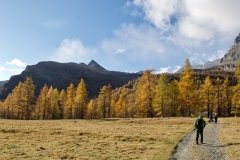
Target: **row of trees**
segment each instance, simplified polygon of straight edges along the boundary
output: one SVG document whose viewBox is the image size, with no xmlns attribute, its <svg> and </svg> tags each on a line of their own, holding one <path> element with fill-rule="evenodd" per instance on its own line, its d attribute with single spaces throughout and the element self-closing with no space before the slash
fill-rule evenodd
<svg viewBox="0 0 240 160">
<path fill-rule="evenodd" d="M 78 119 L 91 118 L 132 117 L 149 117 L 182 116 L 192 116 L 201 113 L 205 113 L 209 116 L 214 112 L 221 116 L 230 116 L 232 112 L 237 113 L 240 105 L 240 67 L 236 68 L 235 76 L 238 82 L 236 86 L 231 86 L 228 78 L 212 80 L 209 76 L 203 81 L 193 76 L 193 72 L 189 63 L 187 60 L 179 80 L 169 80 L 169 77 L 165 74 L 161 74 L 159 77 L 153 74 L 151 70 L 146 70 L 138 80 L 132 81 L 120 88 L 113 90 L 110 85 L 103 86 L 100 90 L 98 97 L 93 99 L 89 99 L 86 84 L 82 78 L 80 82 L 76 87 L 72 84 L 65 90 L 60 91 L 56 88 L 45 86 L 42 88 L 38 97 L 33 96 L 35 88 L 31 78 L 27 77 L 25 81 L 18 84 L 7 98 L 2 102 L 0 102 L 0 115 L 2 118 L 21 119 Z"/>
</svg>

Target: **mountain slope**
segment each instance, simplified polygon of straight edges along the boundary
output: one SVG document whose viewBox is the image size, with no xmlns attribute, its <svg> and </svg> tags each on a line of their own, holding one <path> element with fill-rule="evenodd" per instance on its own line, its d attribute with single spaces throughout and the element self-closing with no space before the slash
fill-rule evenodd
<svg viewBox="0 0 240 160">
<path fill-rule="evenodd" d="M 0 86 L 1 86 L 7 82 L 8 81 L 0 81 Z"/>
<path fill-rule="evenodd" d="M 197 65 L 193 66 L 192 65 L 193 69 L 207 69 L 220 65 L 221 59 L 217 59 L 212 61 L 207 61 L 207 62 L 201 65 Z"/>
<path fill-rule="evenodd" d="M 227 71 L 233 71 L 235 70 L 235 66 L 238 60 L 239 62 L 240 58 L 240 33 L 235 40 L 235 43 L 224 56 L 221 60 L 220 65 L 219 65 L 222 70 Z"/>
<path fill-rule="evenodd" d="M 193 66 L 192 65 L 193 69 L 207 70 L 211 69 L 210 70 L 214 72 L 214 71 L 218 71 L 233 72 L 235 71 L 235 67 L 237 63 L 240 59 L 240 34 L 235 38 L 234 43 L 234 44 L 226 53 L 221 59 L 217 59 L 212 61 L 209 61 L 202 65 L 197 65 Z M 182 71 L 182 67 L 181 69 L 177 72 L 181 72 Z"/>
<path fill-rule="evenodd" d="M 36 95 L 38 95 L 40 91 L 44 84 L 46 84 L 49 86 L 57 87 L 59 89 L 66 89 L 71 82 L 76 86 L 79 82 L 82 77 L 86 83 L 90 97 L 95 97 L 98 93 L 100 88 L 104 85 L 110 84 L 114 88 L 119 87 L 127 83 L 127 82 L 140 76 L 140 74 L 134 74 L 119 72 L 108 71 L 102 67 L 94 61 L 94 63 L 90 63 L 87 65 L 83 63 L 79 64 L 75 63 L 61 63 L 48 61 L 46 62 L 40 62 L 35 65 L 27 66 L 25 70 L 19 75 L 12 76 L 9 81 L 0 87 L 0 99 L 6 98 L 6 97 L 19 82 L 24 80 L 27 76 L 31 76 L 36 87 Z"/>
</svg>

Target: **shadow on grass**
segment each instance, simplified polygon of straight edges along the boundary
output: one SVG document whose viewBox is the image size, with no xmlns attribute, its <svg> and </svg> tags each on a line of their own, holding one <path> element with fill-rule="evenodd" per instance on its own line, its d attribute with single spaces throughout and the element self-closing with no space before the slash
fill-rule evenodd
<svg viewBox="0 0 240 160">
<path fill-rule="evenodd" d="M 213 144 L 204 143 L 200 145 L 211 147 L 225 147 L 235 145 L 240 145 L 240 143 L 228 143 L 223 145 L 219 145 Z"/>
<path fill-rule="evenodd" d="M 236 142 L 232 143 L 228 143 L 222 146 L 225 147 L 235 145 L 240 145 L 240 143 L 239 142 Z"/>
</svg>

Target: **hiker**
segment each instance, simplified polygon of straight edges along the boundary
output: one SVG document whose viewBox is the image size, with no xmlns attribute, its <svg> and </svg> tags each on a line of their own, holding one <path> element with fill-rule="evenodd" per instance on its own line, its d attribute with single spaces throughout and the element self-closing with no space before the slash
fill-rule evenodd
<svg viewBox="0 0 240 160">
<path fill-rule="evenodd" d="M 218 116 L 216 112 L 214 115 L 215 123 L 217 123 Z"/>
<path fill-rule="evenodd" d="M 213 117 L 212 113 L 210 113 L 208 122 L 210 123 L 213 122 Z"/>
<path fill-rule="evenodd" d="M 202 115 L 201 114 L 195 122 L 195 127 L 197 132 L 196 135 L 196 144 L 198 144 L 199 135 L 200 133 L 201 139 L 201 143 L 203 143 L 203 130 L 206 125 L 206 122 L 204 120 Z"/>
</svg>

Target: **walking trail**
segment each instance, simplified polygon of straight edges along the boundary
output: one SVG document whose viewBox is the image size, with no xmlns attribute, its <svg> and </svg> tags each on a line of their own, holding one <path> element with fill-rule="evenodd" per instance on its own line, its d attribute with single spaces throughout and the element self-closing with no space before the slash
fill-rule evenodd
<svg viewBox="0 0 240 160">
<path fill-rule="evenodd" d="M 216 125 L 213 121 L 213 123 L 208 123 L 205 128 L 204 131 L 204 142 L 203 144 L 199 143 L 197 146 L 195 139 L 196 139 L 196 131 L 193 131 L 187 134 L 177 145 L 170 159 L 173 160 L 193 160 L 191 159 L 198 160 L 227 160 L 226 154 L 223 146 L 220 144 L 219 139 L 219 134 L 218 136 L 220 126 L 219 121 Z M 200 143 L 200 138 L 199 141 Z"/>
</svg>

